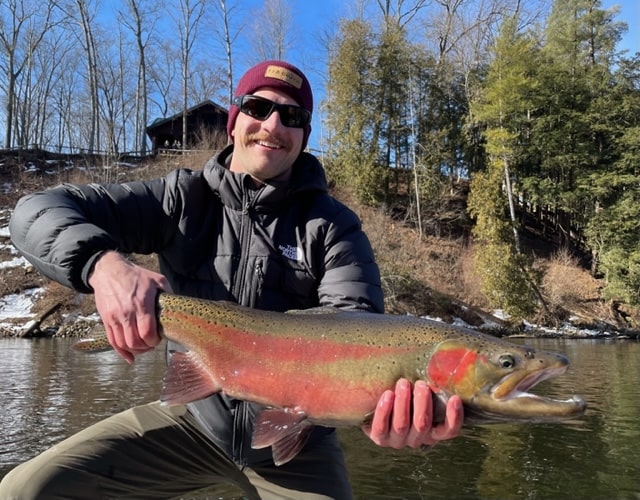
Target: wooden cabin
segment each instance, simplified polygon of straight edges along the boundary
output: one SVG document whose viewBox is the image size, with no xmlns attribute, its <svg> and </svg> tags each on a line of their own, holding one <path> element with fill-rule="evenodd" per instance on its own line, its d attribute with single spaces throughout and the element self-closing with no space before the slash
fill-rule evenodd
<svg viewBox="0 0 640 500">
<path fill-rule="evenodd" d="M 146 132 L 152 143 L 152 153 L 156 154 L 163 150 L 174 150 L 193 149 L 202 143 L 203 139 L 209 140 L 213 138 L 219 142 L 221 148 L 226 142 L 226 128 L 228 116 L 228 110 L 210 100 L 207 100 L 187 109 L 187 143 L 183 149 L 182 140 L 183 115 L 182 111 L 166 118 L 159 118 L 146 128 Z"/>
</svg>

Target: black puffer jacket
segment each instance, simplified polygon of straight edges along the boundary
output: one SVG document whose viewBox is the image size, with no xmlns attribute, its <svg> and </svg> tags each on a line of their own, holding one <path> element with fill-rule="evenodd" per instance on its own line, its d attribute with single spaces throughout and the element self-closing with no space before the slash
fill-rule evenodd
<svg viewBox="0 0 640 500">
<path fill-rule="evenodd" d="M 251 307 L 280 311 L 313 307 L 321 305 L 383 312 L 383 303 L 379 273 L 370 244 L 355 213 L 328 195 L 323 169 L 313 155 L 302 153 L 294 165 L 291 181 L 284 183 L 269 183 L 255 190 L 247 174 L 234 174 L 225 167 L 232 151 L 232 145 L 207 163 L 202 171 L 178 170 L 159 180 L 106 185 L 66 185 L 26 196 L 18 202 L 10 223 L 11 238 L 18 250 L 40 271 L 51 279 L 84 292 L 92 292 L 86 280 L 94 260 L 102 252 L 109 249 L 127 253 L 157 253 L 162 273 L 167 277 L 175 293 L 218 300 L 230 300 Z M 251 451 L 249 440 L 256 406 L 217 396 L 189 405 L 206 430 L 238 463 L 247 464 L 269 459 L 269 450 Z"/>
</svg>

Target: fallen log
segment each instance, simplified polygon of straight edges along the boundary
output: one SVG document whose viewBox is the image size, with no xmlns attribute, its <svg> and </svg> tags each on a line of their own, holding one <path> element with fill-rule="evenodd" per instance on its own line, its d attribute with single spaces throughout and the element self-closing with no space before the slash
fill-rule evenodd
<svg viewBox="0 0 640 500">
<path fill-rule="evenodd" d="M 62 306 L 62 302 L 58 302 L 52 306 L 44 312 L 37 318 L 28 322 L 18 333 L 18 338 L 27 338 L 42 337 L 43 334 L 40 328 L 43 321 L 58 310 Z"/>
</svg>

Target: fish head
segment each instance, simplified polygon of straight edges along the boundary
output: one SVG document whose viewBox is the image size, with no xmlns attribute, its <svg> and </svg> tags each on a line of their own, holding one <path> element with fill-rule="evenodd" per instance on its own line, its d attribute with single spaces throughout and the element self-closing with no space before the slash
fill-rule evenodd
<svg viewBox="0 0 640 500">
<path fill-rule="evenodd" d="M 481 337 L 465 339 L 446 340 L 439 344 L 429 359 L 426 370 L 426 379 L 436 394 L 445 400 L 455 394 L 462 399 L 465 409 L 465 421 L 469 423 L 482 423 L 494 421 L 554 421 L 577 417 L 584 413 L 586 405 L 583 399 L 573 396 L 564 401 L 527 392 L 539 382 L 565 374 L 569 366 L 568 358 L 560 354 L 538 350 L 494 339 Z"/>
</svg>

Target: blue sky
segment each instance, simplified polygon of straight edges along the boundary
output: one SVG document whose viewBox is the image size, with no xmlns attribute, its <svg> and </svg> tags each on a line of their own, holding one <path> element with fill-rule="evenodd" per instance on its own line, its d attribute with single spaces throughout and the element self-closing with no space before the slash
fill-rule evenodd
<svg viewBox="0 0 640 500">
<path fill-rule="evenodd" d="M 320 1 L 298 0 L 284 0 L 291 10 L 294 21 L 291 45 L 296 48 L 290 50 L 286 58 L 301 68 L 309 78 L 314 92 L 315 108 L 316 112 L 312 124 L 312 132 L 309 143 L 312 148 L 319 148 L 322 141 L 322 130 L 319 109 L 324 96 L 326 64 L 326 51 L 323 40 L 327 33 L 337 33 L 339 19 L 355 16 L 354 4 L 359 3 L 354 0 L 324 0 Z M 617 20 L 627 23 L 629 28 L 618 48 L 628 50 L 630 55 L 640 51 L 640 0 L 601 0 L 602 8 L 610 8 L 617 5 L 620 9 Z M 257 62 L 257 54 L 246 46 L 246 39 L 235 47 L 234 69 L 236 84 L 237 80 L 248 67 Z M 241 11 L 237 13 L 239 17 L 248 19 L 246 28 L 253 29 L 252 24 L 262 10 L 264 0 L 243 0 L 235 3 Z M 554 0 L 548 0 L 549 4 Z"/>
<path fill-rule="evenodd" d="M 640 52 L 640 34 L 639 30 L 640 22 L 640 0 L 602 0 L 602 6 L 607 9 L 616 6 L 620 6 L 620 11 L 618 15 L 617 20 L 627 23 L 629 29 L 625 35 L 620 45 L 620 48 L 629 50 L 629 56 L 636 52 Z"/>
<path fill-rule="evenodd" d="M 314 93 L 316 111 L 319 109 L 320 102 L 324 95 L 324 86 L 323 76 L 319 71 L 325 71 L 325 61 L 318 61 L 314 65 L 314 52 L 313 47 L 317 45 L 317 37 L 320 32 L 337 28 L 337 21 L 342 17 L 353 15 L 351 4 L 355 3 L 347 0 L 324 0 L 320 2 L 304 0 L 290 0 L 294 17 L 300 31 L 296 45 L 300 49 L 289 57 L 290 61 L 303 69 L 311 82 Z M 628 56 L 640 51 L 640 0 L 601 0 L 601 7 L 607 9 L 616 6 L 620 7 L 616 20 L 626 22 L 628 29 L 618 47 L 621 50 L 628 50 Z M 322 132 L 319 117 L 320 113 L 316 112 L 312 124 L 312 132 L 309 143 L 311 148 L 320 148 Z M 251 0 L 247 3 L 255 5 L 259 9 L 262 4 L 262 0 Z M 239 68 L 238 75 L 243 70 Z M 318 73 L 313 69 L 318 67 Z"/>
</svg>

